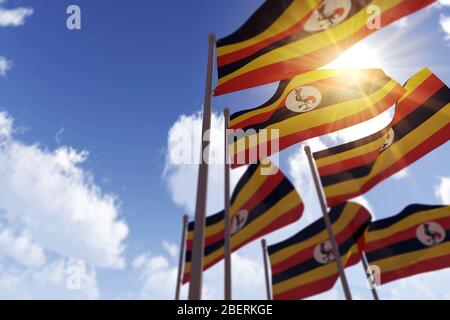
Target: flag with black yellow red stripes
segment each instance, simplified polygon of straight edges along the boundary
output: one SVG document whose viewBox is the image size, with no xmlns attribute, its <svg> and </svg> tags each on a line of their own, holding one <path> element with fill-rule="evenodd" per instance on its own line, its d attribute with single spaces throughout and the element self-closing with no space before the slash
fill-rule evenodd
<svg viewBox="0 0 450 320">
<path fill-rule="evenodd" d="M 266 0 L 264 4 L 258 9 L 244 25 L 235 32 L 217 41 L 218 86 L 215 91 L 215 95 L 219 95 L 293 77 L 299 74 L 319 68 L 326 65 L 355 43 L 383 27 L 435 2 L 435 0 Z"/>
<path fill-rule="evenodd" d="M 450 206 L 441 205 L 435 206 L 414 204 L 407 207 L 396 216 L 376 221 L 369 226 L 366 238 L 365 252 L 369 263 L 380 268 L 380 284 L 384 284 L 389 282 L 418 274 L 450 267 Z"/>
<path fill-rule="evenodd" d="M 333 206 L 363 194 L 381 182 L 413 163 L 450 139 L 450 89 L 426 67 L 405 83 L 406 94 L 397 103 L 394 117 L 389 126 L 376 133 L 364 138 L 335 147 L 314 153 L 315 160 L 329 207 Z"/>
<path fill-rule="evenodd" d="M 236 130 L 230 149 L 230 153 L 233 167 L 252 162 L 259 158 L 263 158 L 299 142 L 349 127 L 373 118 L 391 107 L 405 92 L 402 86 L 388 76 L 380 69 L 326 69 L 312 71 L 288 80 L 282 81 L 273 97 L 262 105 L 256 108 L 233 113 L 230 119 L 230 129 Z M 278 149 L 270 148 L 274 139 Z M 269 136 L 273 130 L 278 130 L 275 137 Z"/>
<path fill-rule="evenodd" d="M 234 189 L 231 199 L 230 215 L 231 221 L 231 250 L 235 251 L 248 243 L 274 231 L 284 227 L 300 219 L 303 212 L 303 202 L 294 187 L 281 171 L 272 162 L 268 161 L 263 164 L 250 165 Z M 204 271 L 224 258 L 224 210 L 206 218 L 204 261 Z M 189 222 L 188 229 L 183 283 L 189 282 L 194 222 Z"/>
<path fill-rule="evenodd" d="M 287 240 L 268 247 L 272 273 L 272 291 L 274 300 L 300 300 L 324 292 L 332 288 L 338 279 L 339 275 L 325 223 L 323 217 Z M 364 235 L 371 220 L 371 215 L 367 209 L 356 203 L 348 202 L 332 208 L 329 213 L 330 218 L 344 268 L 352 266 L 361 260 L 364 243 Z"/>
</svg>

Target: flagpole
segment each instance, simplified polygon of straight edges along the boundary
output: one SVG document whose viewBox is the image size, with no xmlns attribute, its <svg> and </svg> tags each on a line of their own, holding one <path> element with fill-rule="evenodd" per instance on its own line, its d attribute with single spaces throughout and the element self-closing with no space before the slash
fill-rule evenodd
<svg viewBox="0 0 450 320">
<path fill-rule="evenodd" d="M 224 300 L 232 300 L 232 283 L 231 256 L 231 250 L 230 227 L 230 168 L 229 157 L 228 138 L 229 116 L 229 109 L 225 108 L 223 112 L 224 118 L 224 209 L 224 272 Z"/>
<path fill-rule="evenodd" d="M 364 271 L 366 275 L 367 279 L 370 285 L 370 276 L 368 272 L 369 265 L 365 254 L 363 251 L 362 256 L 362 260 Z M 371 292 L 374 300 L 380 300 L 376 289 L 374 285 L 371 285 Z"/>
<path fill-rule="evenodd" d="M 267 244 L 265 239 L 262 239 L 261 242 L 263 254 L 264 267 L 265 275 L 266 292 L 267 296 L 267 300 L 272 300 L 272 296 L 271 292 L 270 281 L 268 266 L 267 248 Z"/>
<path fill-rule="evenodd" d="M 309 146 L 305 146 L 304 150 L 307 156 L 314 182 L 319 201 L 328 233 L 329 239 L 332 245 L 332 249 L 333 253 L 339 273 L 341 281 L 345 296 L 347 300 L 352 300 L 352 298 L 348 282 L 345 273 L 336 239 L 333 232 L 330 218 L 328 214 L 327 207 L 321 183 L 319 179 L 314 160 Z"/>
<path fill-rule="evenodd" d="M 180 248 L 179 259 L 178 267 L 177 282 L 176 289 L 175 300 L 180 300 L 180 294 L 182 282 L 182 278 L 184 265 L 184 256 L 186 240 L 186 233 L 188 222 L 188 216 L 184 214 L 183 219 L 182 232 Z"/>
<path fill-rule="evenodd" d="M 208 175 L 209 147 L 211 119 L 211 109 L 213 88 L 214 60 L 214 50 L 216 42 L 216 38 L 214 34 L 210 34 L 208 38 L 209 45 L 204 102 L 203 111 L 202 136 L 200 160 L 198 175 L 197 189 L 193 239 L 191 267 L 190 277 L 189 294 L 188 296 L 189 300 L 201 300 L 202 296 L 203 267 L 204 247 L 205 220 L 206 214 L 207 192 Z"/>
</svg>

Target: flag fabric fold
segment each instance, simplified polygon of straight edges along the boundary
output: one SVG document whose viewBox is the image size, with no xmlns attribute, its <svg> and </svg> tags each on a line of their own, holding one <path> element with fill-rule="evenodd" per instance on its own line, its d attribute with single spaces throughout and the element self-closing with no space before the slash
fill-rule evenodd
<svg viewBox="0 0 450 320">
<path fill-rule="evenodd" d="M 290 78 L 305 72 L 317 69 L 326 65 L 354 44 L 383 27 L 423 8 L 435 2 L 435 0 L 267 0 L 249 19 L 244 25 L 235 32 L 228 36 L 218 40 L 217 45 L 218 84 L 214 95 L 219 95 L 260 85 Z"/>
<path fill-rule="evenodd" d="M 299 300 L 327 291 L 333 287 L 339 276 L 324 220 L 321 218 L 298 233 L 286 240 L 268 247 L 272 273 L 272 283 L 273 299 L 278 300 Z M 340 254 L 344 267 L 352 266 L 360 261 L 364 244 L 364 235 L 371 219 L 371 215 L 367 209 L 356 203 L 348 202 L 332 208 L 329 213 Z"/>
<path fill-rule="evenodd" d="M 234 130 L 234 138 L 230 146 L 230 153 L 233 168 L 248 163 L 254 162 L 302 141 L 352 126 L 370 119 L 380 114 L 392 106 L 405 92 L 404 88 L 379 69 L 324 69 L 310 72 L 286 81 L 282 81 L 273 97 L 264 104 L 256 108 L 233 113 L 230 120 L 230 129 Z M 272 137 L 274 129 L 277 134 Z M 275 143 L 276 148 L 270 147 Z"/>
<path fill-rule="evenodd" d="M 235 187 L 231 199 L 230 216 L 231 247 L 232 253 L 252 241 L 292 223 L 300 219 L 304 208 L 302 200 L 292 184 L 281 171 L 272 162 L 268 161 L 263 164 L 250 165 Z M 206 218 L 204 261 L 204 271 L 223 259 L 224 255 L 224 210 Z M 194 222 L 189 222 L 188 227 L 187 242 L 185 260 L 185 268 L 183 278 L 183 283 L 189 282 Z"/>
<path fill-rule="evenodd" d="M 380 267 L 380 280 L 382 284 L 418 274 L 450 267 L 450 206 L 441 205 L 435 206 L 415 204 L 407 207 L 395 216 L 376 221 L 370 224 L 366 237 L 365 251 L 369 264 Z"/>
<path fill-rule="evenodd" d="M 381 182 L 410 165 L 450 139 L 450 89 L 426 67 L 411 78 L 405 85 L 406 92 L 398 102 L 396 108 L 394 117 L 390 125 L 376 133 L 364 138 L 328 149 L 314 153 L 315 160 L 329 207 L 333 206 L 363 194 Z"/>
</svg>

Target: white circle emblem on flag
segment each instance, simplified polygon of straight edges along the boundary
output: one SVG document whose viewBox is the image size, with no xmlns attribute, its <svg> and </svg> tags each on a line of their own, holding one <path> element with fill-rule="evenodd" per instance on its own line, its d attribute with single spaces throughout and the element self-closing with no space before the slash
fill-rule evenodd
<svg viewBox="0 0 450 320">
<path fill-rule="evenodd" d="M 352 0 L 323 0 L 318 6 L 317 8 L 311 15 L 307 21 L 304 26 L 304 30 L 308 32 L 315 32 L 325 30 L 333 27 L 339 24 L 347 18 L 351 10 L 352 6 Z"/>
<path fill-rule="evenodd" d="M 385 138 L 385 140 L 382 146 L 381 151 L 387 150 L 386 149 L 390 146 L 391 146 L 393 142 L 395 137 L 395 133 L 393 129 L 391 127 L 387 134 Z"/>
<path fill-rule="evenodd" d="M 326 240 L 326 241 L 316 246 L 313 254 L 316 261 L 322 264 L 327 264 L 335 260 L 334 253 L 333 255 L 332 249 L 332 245 L 330 240 Z"/>
<path fill-rule="evenodd" d="M 445 230 L 439 223 L 433 222 L 428 222 L 423 224 L 419 225 L 416 231 L 416 235 L 420 242 L 427 246 L 435 246 L 441 243 L 445 240 L 446 234 Z"/>
<path fill-rule="evenodd" d="M 249 212 L 246 210 L 240 210 L 238 213 L 231 218 L 230 229 L 230 234 L 232 235 L 236 233 L 244 227 L 248 219 Z"/>
<path fill-rule="evenodd" d="M 311 86 L 305 86 L 301 87 L 298 87 L 291 91 L 287 97 L 285 103 L 287 109 L 294 112 L 302 113 L 310 111 L 316 108 L 321 102 L 322 96 L 319 90 Z"/>
</svg>

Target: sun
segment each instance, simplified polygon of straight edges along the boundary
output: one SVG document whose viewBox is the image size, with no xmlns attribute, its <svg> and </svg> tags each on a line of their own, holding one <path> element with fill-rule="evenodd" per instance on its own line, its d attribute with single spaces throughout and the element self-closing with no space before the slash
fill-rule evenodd
<svg viewBox="0 0 450 320">
<path fill-rule="evenodd" d="M 383 66 L 382 62 L 379 55 L 376 50 L 371 48 L 364 44 L 357 44 L 344 52 L 337 58 L 323 68 L 329 69 L 338 68 L 382 68 Z"/>
</svg>

